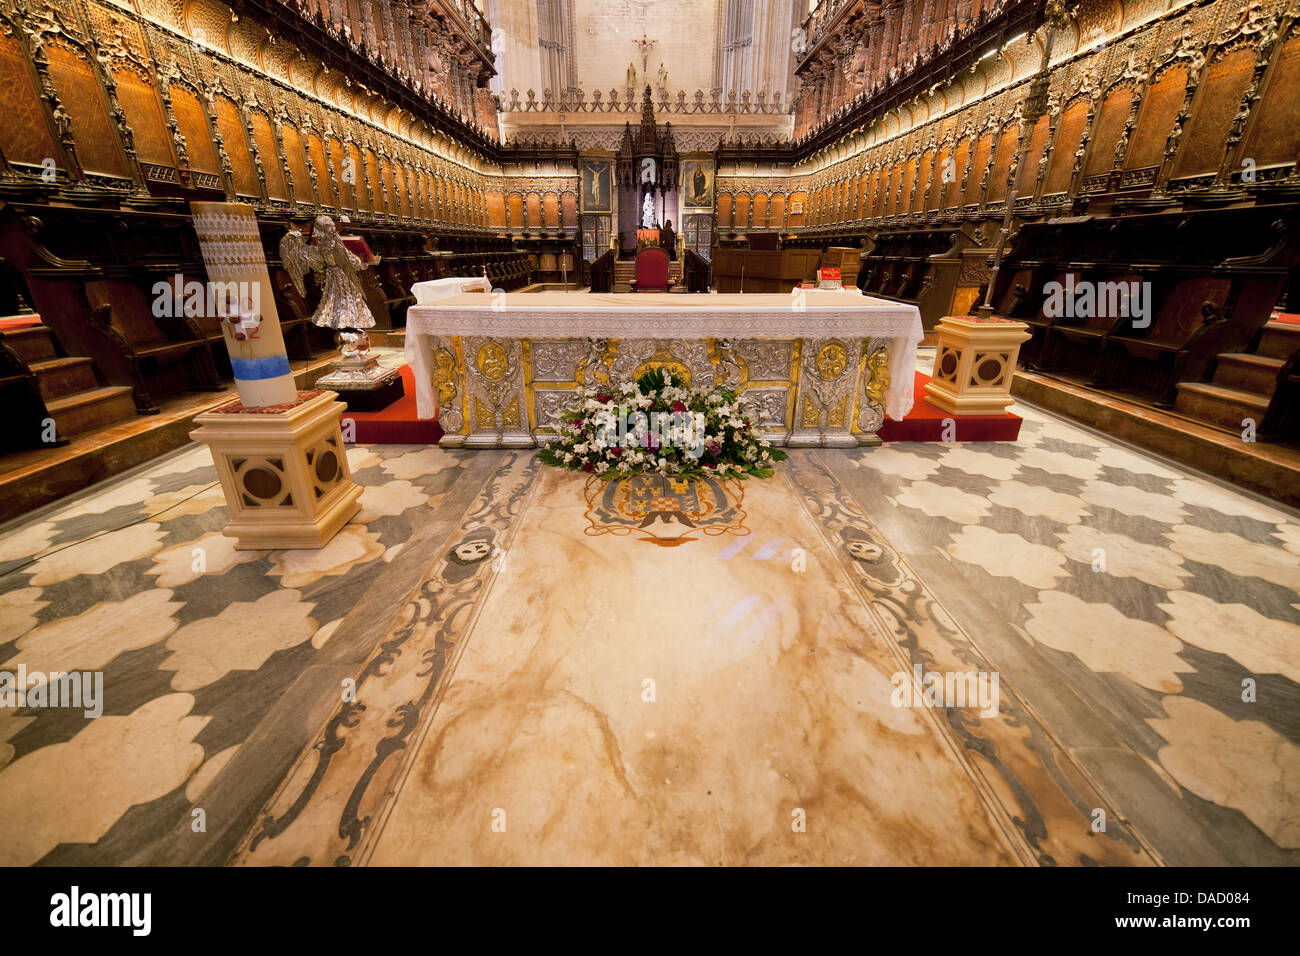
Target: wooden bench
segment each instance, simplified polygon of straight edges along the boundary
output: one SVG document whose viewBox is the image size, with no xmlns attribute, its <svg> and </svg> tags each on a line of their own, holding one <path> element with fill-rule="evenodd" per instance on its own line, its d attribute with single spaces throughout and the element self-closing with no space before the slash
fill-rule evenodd
<svg viewBox="0 0 1300 956">
<path fill-rule="evenodd" d="M 96 279 L 85 283 L 85 295 L 90 307 L 89 328 L 102 339 L 105 348 L 119 351 L 131 375 L 137 409 L 143 414 L 158 413 L 160 399 L 194 390 L 222 390 L 222 386 L 205 336 L 194 320 L 184 315 L 154 315 L 150 302 L 136 283 L 122 279 Z"/>
</svg>

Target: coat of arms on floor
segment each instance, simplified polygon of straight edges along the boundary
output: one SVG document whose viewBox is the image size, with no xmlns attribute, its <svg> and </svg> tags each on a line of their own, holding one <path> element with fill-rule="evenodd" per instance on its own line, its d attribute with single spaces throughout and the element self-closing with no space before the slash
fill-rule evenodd
<svg viewBox="0 0 1300 956">
<path fill-rule="evenodd" d="M 712 536 L 723 534 L 748 535 L 750 530 L 744 526 L 743 487 L 741 482 L 712 478 L 686 479 L 656 474 L 643 474 L 621 479 L 603 480 L 593 476 L 586 482 L 587 518 L 590 524 L 585 533 L 592 536 L 607 534 L 624 535 L 635 533 L 643 540 L 664 547 L 674 547 L 693 540 L 700 534 Z"/>
</svg>

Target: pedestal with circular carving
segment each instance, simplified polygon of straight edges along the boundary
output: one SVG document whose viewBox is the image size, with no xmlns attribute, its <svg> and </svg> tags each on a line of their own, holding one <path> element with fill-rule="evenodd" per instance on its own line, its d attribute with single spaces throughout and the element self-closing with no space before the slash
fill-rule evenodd
<svg viewBox="0 0 1300 956">
<path fill-rule="evenodd" d="M 1002 414 L 1013 401 L 1010 390 L 1020 346 L 1030 338 L 1026 323 L 996 317 L 950 316 L 942 319 L 935 329 L 938 339 L 934 371 L 930 382 L 925 387 L 929 402 L 941 409 L 954 414 Z"/>
<path fill-rule="evenodd" d="M 358 511 L 362 489 L 352 481 L 339 422 L 345 406 L 332 391 L 299 391 L 295 403 L 249 408 L 236 401 L 195 418 L 201 427 L 190 436 L 210 447 L 231 517 L 223 533 L 236 539 L 236 549 L 322 548 Z"/>
</svg>

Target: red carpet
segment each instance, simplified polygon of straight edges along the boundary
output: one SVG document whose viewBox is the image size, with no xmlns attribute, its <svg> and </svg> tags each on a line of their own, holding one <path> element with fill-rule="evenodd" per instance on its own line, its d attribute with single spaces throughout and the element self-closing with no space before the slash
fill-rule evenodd
<svg viewBox="0 0 1300 956">
<path fill-rule="evenodd" d="M 1275 313 L 1270 317 L 1271 321 L 1275 321 L 1283 323 L 1300 325 L 1300 314 L 1292 313 Z"/>
<path fill-rule="evenodd" d="M 409 366 L 402 366 L 401 371 L 404 389 L 404 396 L 385 409 L 377 412 L 360 412 L 344 411 L 341 420 L 341 427 L 346 430 L 350 419 L 355 423 L 355 435 L 352 439 L 358 443 L 393 444 L 437 444 L 443 433 L 441 427 L 435 420 L 418 420 L 417 413 L 414 378 Z"/>
<path fill-rule="evenodd" d="M 42 325 L 40 314 L 31 314 L 0 317 L 0 331 L 8 330 L 12 331 L 18 329 Z"/>
<path fill-rule="evenodd" d="M 1022 419 L 1009 413 L 998 416 L 952 416 L 926 401 L 924 387 L 930 378 L 917 371 L 915 383 L 916 404 L 901 423 L 887 419 L 878 432 L 883 441 L 943 441 L 943 421 L 951 417 L 956 423 L 952 441 L 1016 441 Z M 349 419 L 355 422 L 355 441 L 361 443 L 394 444 L 436 444 L 443 433 L 437 422 L 417 420 L 414 380 L 409 366 L 403 366 L 401 372 L 404 382 L 405 396 L 386 409 L 376 413 L 344 412 L 343 428 Z"/>
<path fill-rule="evenodd" d="M 1017 439 L 1022 419 L 1008 412 L 1001 415 L 952 415 L 928 402 L 924 387 L 931 377 L 917 371 L 915 377 L 915 403 L 911 412 L 900 423 L 887 418 L 877 433 L 884 442 L 905 441 L 938 442 L 944 439 L 944 419 L 952 419 L 955 425 L 949 440 L 967 442 L 990 441 L 1013 441 Z"/>
</svg>

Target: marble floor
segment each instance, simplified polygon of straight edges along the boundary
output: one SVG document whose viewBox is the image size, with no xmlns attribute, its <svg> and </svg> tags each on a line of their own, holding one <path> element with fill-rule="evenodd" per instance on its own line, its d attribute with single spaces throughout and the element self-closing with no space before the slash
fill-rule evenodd
<svg viewBox="0 0 1300 956">
<path fill-rule="evenodd" d="M 66 708 L 0 706 L 0 864 L 695 864 L 1144 865 L 1297 863 L 1300 839 L 1300 518 L 1023 405 L 1024 427 L 1017 444 L 892 444 L 878 449 L 796 451 L 771 480 L 680 487 L 660 480 L 609 485 L 540 466 L 529 453 L 354 445 L 348 457 L 364 493 L 361 514 L 321 551 L 236 552 L 220 531 L 227 517 L 207 450 L 191 446 L 0 530 L 0 671 L 102 671 L 103 716 Z M 925 707 L 923 687 L 931 676 L 969 675 L 972 698 Z"/>
</svg>

